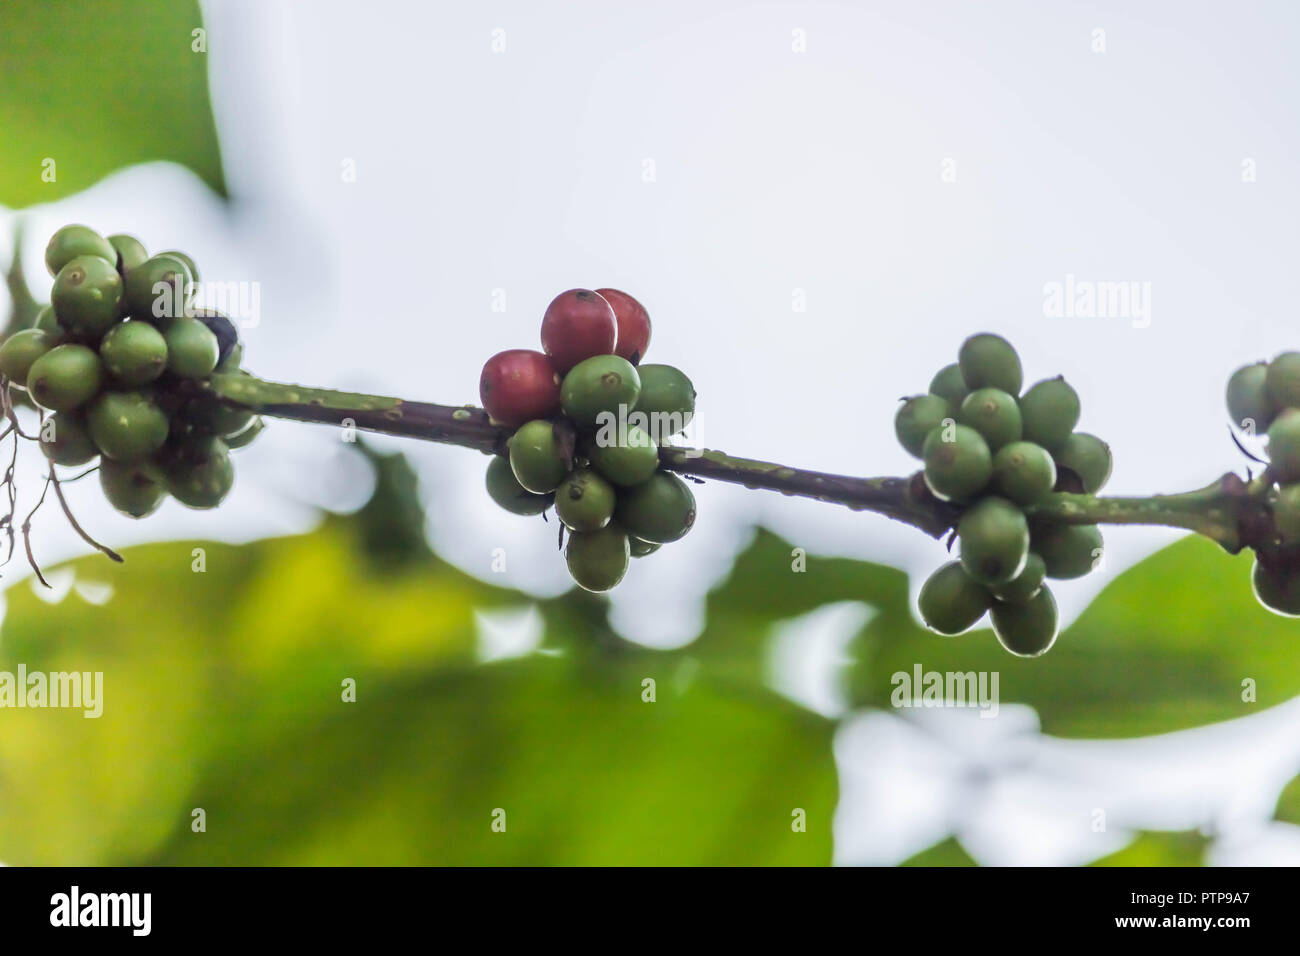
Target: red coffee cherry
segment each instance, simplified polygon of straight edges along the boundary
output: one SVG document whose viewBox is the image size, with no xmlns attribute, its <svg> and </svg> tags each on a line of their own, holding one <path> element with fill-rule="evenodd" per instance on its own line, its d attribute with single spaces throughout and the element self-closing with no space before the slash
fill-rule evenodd
<svg viewBox="0 0 1300 956">
<path fill-rule="evenodd" d="M 647 311 L 643 305 L 630 295 L 616 289 L 605 288 L 596 290 L 611 306 L 616 317 L 617 333 L 615 353 L 636 366 L 643 359 L 648 348 L 651 335 L 651 322 Z"/>
<path fill-rule="evenodd" d="M 561 378 L 551 360 L 540 352 L 522 349 L 514 349 L 501 352 L 493 356 L 485 363 L 480 380 L 480 400 L 492 419 L 510 426 L 517 426 L 531 420 L 549 417 L 559 411 Z"/>
<path fill-rule="evenodd" d="M 574 289 L 560 294 L 548 306 L 541 325 L 541 344 L 557 370 L 562 375 L 580 362 L 595 355 L 614 353 L 618 328 L 613 308 L 602 296 L 592 290 Z"/>
</svg>

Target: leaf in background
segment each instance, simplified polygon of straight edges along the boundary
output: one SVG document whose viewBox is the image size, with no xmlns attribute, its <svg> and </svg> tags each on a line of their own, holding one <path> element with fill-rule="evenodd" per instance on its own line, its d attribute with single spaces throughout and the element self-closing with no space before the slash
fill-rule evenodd
<svg viewBox="0 0 1300 956">
<path fill-rule="evenodd" d="M 1209 840 L 1198 832 L 1142 832 L 1125 848 L 1090 864 L 1097 867 L 1194 867 L 1203 865 Z"/>
<path fill-rule="evenodd" d="M 0 152 L 0 204 L 15 208 L 56 200 L 88 187 L 119 167 L 157 160 L 174 161 L 190 168 L 221 197 L 226 195 L 215 125 L 209 102 L 206 53 L 192 51 L 193 31 L 203 26 L 198 4 L 192 0 L 98 0 L 94 3 L 4 0 L 0 8 L 0 119 L 4 147 Z M 45 160 L 55 161 L 55 182 L 42 180 Z"/>
<path fill-rule="evenodd" d="M 1300 824 L 1300 776 L 1290 782 L 1280 795 L 1274 816 L 1278 821 L 1296 824 Z"/>
<path fill-rule="evenodd" d="M 0 335 L 1 342 L 14 332 L 33 327 L 41 307 L 32 294 L 25 278 L 22 257 L 23 226 L 20 219 L 14 226 L 12 259 L 5 275 L 6 285 L 10 301 L 10 308 L 8 318 Z"/>
<path fill-rule="evenodd" d="M 918 867 L 969 867 L 978 865 L 955 838 L 951 836 L 902 862 L 899 866 Z"/>
</svg>

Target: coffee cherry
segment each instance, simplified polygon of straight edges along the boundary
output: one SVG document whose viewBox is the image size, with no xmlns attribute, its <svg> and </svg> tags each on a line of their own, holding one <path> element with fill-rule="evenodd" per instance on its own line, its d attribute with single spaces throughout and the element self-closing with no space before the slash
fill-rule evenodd
<svg viewBox="0 0 1300 956">
<path fill-rule="evenodd" d="M 613 486 L 593 470 L 581 469 L 569 474 L 556 490 L 555 497 L 556 515 L 566 527 L 575 532 L 590 532 L 598 530 L 608 524 L 612 516 L 615 504 L 615 492 Z"/>
<path fill-rule="evenodd" d="M 1050 454 L 1040 445 L 1027 441 L 1018 441 L 1002 446 L 993 457 L 992 488 L 999 494 L 1021 505 L 1030 504 L 1053 490 L 1057 477 L 1055 464 Z"/>
<path fill-rule="evenodd" d="M 956 420 L 975 429 L 983 436 L 991 451 L 995 451 L 1010 442 L 1018 441 L 1022 433 L 1021 413 L 1015 397 L 995 388 L 980 388 L 970 393 L 963 401 Z"/>
<path fill-rule="evenodd" d="M 560 377 L 548 356 L 532 350 L 514 349 L 501 352 L 493 356 L 485 363 L 480 378 L 480 398 L 484 408 L 492 419 L 510 427 L 514 427 L 535 419 L 550 417 L 560 409 Z"/>
<path fill-rule="evenodd" d="M 1270 461 L 1269 469 L 1274 478 L 1281 483 L 1289 483 L 1300 480 L 1300 409 L 1286 408 L 1278 415 L 1268 429 L 1268 453 Z"/>
<path fill-rule="evenodd" d="M 635 407 L 640 391 L 640 379 L 636 368 L 624 359 L 614 355 L 599 355 L 582 361 L 566 374 L 561 385 L 561 406 L 565 415 L 581 427 L 591 427 L 599 424 L 598 419 L 604 412 L 614 416 L 615 421 L 623 420 Z"/>
<path fill-rule="evenodd" d="M 49 241 L 45 253 L 45 262 L 51 276 L 56 276 L 72 259 L 83 256 L 95 256 L 116 265 L 117 251 L 110 242 L 88 227 L 81 225 L 68 225 L 57 230 Z"/>
<path fill-rule="evenodd" d="M 18 386 L 24 387 L 32 364 L 55 347 L 58 341 L 58 336 L 42 330 L 33 328 L 18 331 L 9 336 L 0 347 L 0 372 Z"/>
<path fill-rule="evenodd" d="M 236 433 L 225 435 L 223 438 L 229 451 L 233 451 L 247 446 L 264 430 L 265 426 L 264 420 L 257 416 L 244 428 Z M 508 470 L 508 463 L 501 459 L 507 470 Z"/>
<path fill-rule="evenodd" d="M 932 574 L 923 585 L 918 596 L 918 610 L 926 626 L 940 634 L 955 635 L 967 630 L 978 622 L 992 605 L 992 598 L 987 589 L 972 579 L 957 560 L 943 565 Z"/>
<path fill-rule="evenodd" d="M 661 441 L 684 430 L 694 418 L 696 392 L 689 378 L 675 367 L 661 364 L 645 364 L 637 368 L 641 388 L 634 410 L 644 413 L 648 419 L 646 427 L 651 435 Z"/>
<path fill-rule="evenodd" d="M 644 557 L 654 553 L 660 549 L 662 545 L 658 543 L 645 541 L 634 537 L 629 537 L 630 556 L 634 558 Z"/>
<path fill-rule="evenodd" d="M 980 491 L 987 485 L 992 473 L 992 455 L 983 437 L 975 429 L 962 425 L 936 427 L 929 435 L 923 445 L 926 484 L 937 497 L 947 500 L 962 500 Z"/>
<path fill-rule="evenodd" d="M 1012 502 L 993 496 L 983 498 L 965 512 L 958 523 L 961 565 L 972 579 L 987 586 L 1001 585 L 1011 581 L 1024 569 L 1029 551 L 1030 533 L 1024 514 Z"/>
<path fill-rule="evenodd" d="M 1061 377 L 1041 381 L 1030 387 L 1018 400 L 1023 424 L 1023 436 L 1025 440 L 1035 442 L 1050 451 L 1059 450 L 1077 425 L 1080 417 L 1080 402 L 1077 392 Z"/>
<path fill-rule="evenodd" d="M 1252 572 L 1252 588 L 1257 599 L 1262 605 L 1278 614 L 1286 616 L 1300 616 L 1300 575 L 1283 570 L 1269 567 L 1257 559 L 1254 564 Z"/>
<path fill-rule="evenodd" d="M 584 589 L 596 592 L 608 591 L 617 585 L 625 575 L 630 563 L 629 536 L 621 529 L 611 525 L 596 531 L 571 533 L 565 551 L 567 567 L 575 582 Z"/>
<path fill-rule="evenodd" d="M 970 389 L 995 388 L 1014 396 L 1019 394 L 1023 378 L 1019 356 L 1009 342 L 1000 336 L 989 333 L 982 333 L 968 337 L 959 350 L 959 364 L 965 385 Z"/>
<path fill-rule="evenodd" d="M 595 291 L 612 307 L 616 321 L 616 344 L 614 353 L 638 366 L 647 351 L 651 335 L 651 321 L 643 305 L 630 295 L 615 289 L 603 288 Z"/>
<path fill-rule="evenodd" d="M 119 462 L 106 459 L 99 466 L 99 477 L 101 488 L 110 504 L 122 513 L 135 518 L 143 518 L 157 509 L 168 493 L 160 475 L 154 467 L 145 462 Z"/>
<path fill-rule="evenodd" d="M 1234 427 L 1257 436 L 1267 430 L 1278 410 L 1268 395 L 1266 384 L 1268 363 L 1258 362 L 1238 368 L 1227 381 L 1226 398 L 1230 419 Z"/>
<path fill-rule="evenodd" d="M 115 266 L 107 260 L 96 256 L 79 256 L 66 263 L 56 276 L 51 295 L 52 305 L 59 323 L 71 333 L 97 340 L 118 321 L 123 292 L 123 281 Z"/>
<path fill-rule="evenodd" d="M 696 513 L 695 499 L 689 487 L 678 476 L 661 470 L 644 483 L 619 492 L 615 512 L 617 523 L 630 534 L 645 541 L 662 544 L 678 540 L 686 534 L 694 524 Z"/>
<path fill-rule="evenodd" d="M 84 422 L 77 412 L 52 414 L 40 427 L 39 442 L 42 453 L 54 464 L 69 466 L 83 465 L 91 461 L 99 455 L 99 450 L 95 445 Z"/>
<path fill-rule="evenodd" d="M 584 445 L 584 451 L 592 466 L 605 478 L 616 485 L 627 487 L 638 485 L 650 478 L 658 469 L 658 448 L 649 435 L 637 426 L 628 426 L 621 443 L 617 443 L 617 430 L 613 428 L 610 443 L 602 443 L 604 429 Z"/>
<path fill-rule="evenodd" d="M 505 510 L 513 514 L 529 516 L 540 514 L 550 506 L 553 500 L 553 495 L 534 494 L 523 487 L 515 477 L 508 460 L 500 456 L 493 456 L 486 471 L 485 482 L 486 489 L 492 500 Z"/>
<path fill-rule="evenodd" d="M 34 401 L 46 408 L 56 411 L 67 411 L 79 407 L 99 392 L 103 379 L 103 369 L 98 355 L 85 345 L 65 344 L 54 348 L 33 362 L 27 378 L 27 388 Z"/>
<path fill-rule="evenodd" d="M 169 256 L 179 261 L 186 267 L 193 282 L 197 283 L 200 279 L 200 275 L 196 264 L 192 257 L 185 253 L 175 250 L 166 250 L 159 255 Z"/>
<path fill-rule="evenodd" d="M 193 278 L 187 266 L 174 256 L 156 255 L 126 273 L 124 284 L 124 303 L 130 315 L 164 327 L 173 319 L 184 315 L 186 306 L 192 295 Z"/>
<path fill-rule="evenodd" d="M 566 474 L 567 466 L 564 453 L 552 422 L 537 419 L 520 427 L 508 441 L 510 466 L 517 480 L 526 490 L 538 494 L 554 492 Z"/>
<path fill-rule="evenodd" d="M 117 324 L 105 335 L 99 346 L 99 353 L 106 369 L 120 383 L 133 386 L 145 384 L 154 380 L 165 370 L 167 363 L 167 346 L 163 336 L 154 326 L 146 322 L 132 320 Z"/>
<path fill-rule="evenodd" d="M 47 332 L 57 336 L 62 336 L 64 331 L 58 322 L 52 306 L 48 305 L 41 308 L 32 327 Z"/>
<path fill-rule="evenodd" d="M 210 375 L 218 363 L 219 347 L 216 337 L 201 320 L 190 317 L 180 317 L 171 322 L 164 333 L 167 353 L 167 370 L 182 378 L 202 378 Z"/>
<path fill-rule="evenodd" d="M 184 421 L 218 436 L 231 436 L 242 432 L 254 419 L 255 413 L 248 409 L 236 406 L 226 405 L 218 401 L 200 399 L 187 403 L 183 411 Z"/>
<path fill-rule="evenodd" d="M 220 361 L 215 371 L 219 373 L 232 372 L 240 369 L 243 356 L 243 344 L 236 341 L 231 348 L 227 356 Z"/>
<path fill-rule="evenodd" d="M 89 404 L 86 414 L 86 421 L 91 436 L 99 450 L 108 458 L 121 461 L 132 461 L 146 458 L 162 447 L 168 436 L 169 424 L 167 416 L 145 392 L 105 392 Z"/>
<path fill-rule="evenodd" d="M 133 236 L 121 234 L 106 237 L 117 253 L 116 265 L 120 272 L 124 273 L 139 266 L 148 259 L 148 254 L 143 244 Z"/>
<path fill-rule="evenodd" d="M 1046 652 L 1054 643 L 1058 630 L 1058 614 L 1056 602 L 1049 588 L 1043 586 L 1034 597 L 1022 604 L 997 603 L 990 609 L 995 635 L 1006 650 L 1019 657 L 1036 657 Z"/>
<path fill-rule="evenodd" d="M 957 363 L 952 363 L 941 369 L 932 379 L 928 389 L 929 393 L 945 399 L 949 403 L 950 413 L 955 416 L 962 403 L 970 390 L 963 379 L 961 368 Z"/>
<path fill-rule="evenodd" d="M 1031 547 L 1044 560 L 1046 577 L 1054 579 L 1073 579 L 1085 576 L 1098 564 L 1103 552 L 1103 541 L 1101 533 L 1095 525 L 1044 524 L 1034 528 L 1031 538 Z"/>
<path fill-rule="evenodd" d="M 926 394 L 907 398 L 897 412 L 895 419 L 895 432 L 899 442 L 908 453 L 917 458 L 921 458 L 926 437 L 952 415 L 948 401 L 941 396 Z"/>
<path fill-rule="evenodd" d="M 1012 604 L 1025 604 L 1038 594 L 1043 585 L 1046 574 L 1046 567 L 1042 558 L 1032 550 L 1027 557 L 1024 569 L 1010 581 L 992 588 L 993 595 L 1001 602 Z"/>
<path fill-rule="evenodd" d="M 1084 493 L 1095 494 L 1105 485 L 1111 475 L 1112 457 L 1109 445 L 1090 433 L 1075 432 L 1069 436 L 1054 457 L 1058 470 L 1069 470 L 1079 479 Z"/>
<path fill-rule="evenodd" d="M 1288 544 L 1300 541 L 1300 484 L 1286 484 L 1281 487 L 1272 506 L 1275 526 L 1282 542 Z"/>
<path fill-rule="evenodd" d="M 218 506 L 233 486 L 234 472 L 227 445 L 219 437 L 191 440 L 163 455 L 167 489 L 180 503 L 196 509 L 208 509 Z"/>
<path fill-rule="evenodd" d="M 238 345 L 238 332 L 233 322 L 225 316 L 213 310 L 193 310 L 192 317 L 200 321 L 212 332 L 218 343 L 218 368 L 226 361 Z"/>
<path fill-rule="evenodd" d="M 599 355 L 614 353 L 617 336 L 617 322 L 614 311 L 606 300 L 593 290 L 573 289 L 560 294 L 548 306 L 541 325 L 541 343 L 546 354 L 550 356 L 557 371 L 563 375 L 584 360 Z"/>
<path fill-rule="evenodd" d="M 1300 407 L 1300 352 L 1285 352 L 1275 357 L 1268 366 L 1265 379 L 1266 393 L 1276 408 Z"/>
</svg>

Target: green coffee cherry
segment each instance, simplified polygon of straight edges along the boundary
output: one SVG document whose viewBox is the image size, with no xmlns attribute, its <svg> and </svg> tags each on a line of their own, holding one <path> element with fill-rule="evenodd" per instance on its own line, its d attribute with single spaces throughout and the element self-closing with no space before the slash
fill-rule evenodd
<svg viewBox="0 0 1300 956">
<path fill-rule="evenodd" d="M 952 363 L 941 369 L 932 379 L 928 389 L 929 393 L 945 399 L 948 403 L 951 415 L 955 415 L 970 390 L 963 379 L 961 368 L 957 363 Z"/>
<path fill-rule="evenodd" d="M 636 426 L 628 426 L 621 444 L 614 441 L 617 436 L 617 429 L 610 429 L 611 435 L 605 437 L 603 429 L 591 440 L 584 444 L 584 451 L 592 466 L 605 478 L 617 485 L 625 487 L 635 486 L 649 479 L 658 468 L 658 448 L 648 434 Z M 608 438 L 609 443 L 602 444 L 602 438 Z"/>
<path fill-rule="evenodd" d="M 127 273 L 124 284 L 124 303 L 131 316 L 165 327 L 171 320 L 184 315 L 192 293 L 193 276 L 182 261 L 172 256 L 154 256 Z"/>
<path fill-rule="evenodd" d="M 690 530 L 695 520 L 696 508 L 694 496 L 685 482 L 672 473 L 660 471 L 646 482 L 619 492 L 615 515 L 618 524 L 630 534 L 645 541 L 662 544 L 678 540 Z"/>
<path fill-rule="evenodd" d="M 1300 575 L 1267 567 L 1257 559 L 1252 570 L 1252 588 L 1257 599 L 1262 605 L 1278 614 L 1286 616 L 1300 616 Z"/>
<path fill-rule="evenodd" d="M 564 453 L 551 422 L 543 420 L 535 420 L 522 425 L 508 441 L 510 466 L 517 480 L 525 489 L 536 494 L 545 494 L 555 491 L 568 469 Z"/>
<path fill-rule="evenodd" d="M 146 458 L 162 447 L 168 436 L 169 424 L 167 416 L 146 392 L 105 392 L 89 404 L 86 414 L 86 422 L 94 443 L 107 458 L 120 461 L 133 461 Z"/>
<path fill-rule="evenodd" d="M 992 490 L 1020 505 L 1031 504 L 1053 490 L 1057 477 L 1055 464 L 1050 454 L 1040 445 L 1027 441 L 1018 441 L 1002 446 L 993 458 Z"/>
<path fill-rule="evenodd" d="M 1096 525 L 1044 524 L 1033 529 L 1031 547 L 1045 562 L 1046 576 L 1053 579 L 1073 579 L 1085 576 L 1097 566 L 1103 553 L 1103 537 Z"/>
<path fill-rule="evenodd" d="M 45 262 L 51 276 L 56 276 L 74 258 L 85 256 L 99 257 L 115 265 L 117 258 L 117 251 L 110 242 L 88 227 L 81 225 L 68 225 L 57 230 L 51 238 L 45 252 Z"/>
<path fill-rule="evenodd" d="M 36 328 L 19 330 L 9 336 L 0 347 L 0 372 L 18 386 L 24 387 L 32 364 L 38 359 L 57 346 L 58 336 Z"/>
<path fill-rule="evenodd" d="M 236 341 L 227 356 L 219 362 L 216 372 L 232 372 L 240 369 L 243 356 L 243 343 Z"/>
<path fill-rule="evenodd" d="M 204 323 L 197 318 L 181 317 L 171 321 L 164 334 L 167 353 L 167 369 L 175 375 L 185 378 L 203 378 L 211 374 L 217 365 L 219 350 L 217 339 Z"/>
<path fill-rule="evenodd" d="M 995 388 L 1014 396 L 1019 395 L 1023 377 L 1019 356 L 1009 342 L 1000 336 L 989 333 L 982 333 L 968 337 L 959 350 L 959 364 L 965 385 L 970 389 Z"/>
<path fill-rule="evenodd" d="M 598 417 L 605 413 L 612 414 L 618 421 L 620 407 L 625 415 L 633 410 L 639 397 L 641 385 L 638 370 L 626 360 L 616 355 L 597 355 L 579 362 L 565 376 L 561 385 L 561 405 L 565 415 L 581 427 L 591 427 L 598 424 Z"/>
<path fill-rule="evenodd" d="M 247 446 L 265 429 L 265 423 L 261 417 L 255 417 L 246 427 L 235 433 L 223 435 L 223 439 L 229 450 L 233 451 Z M 508 462 L 500 458 L 504 467 L 509 471 Z M 513 481 L 513 472 L 511 476 Z"/>
<path fill-rule="evenodd" d="M 637 367 L 640 384 L 640 391 L 634 410 L 645 413 L 649 418 L 646 430 L 661 441 L 684 430 L 692 421 L 695 409 L 696 392 L 689 378 L 677 368 L 662 364 L 642 364 Z"/>
<path fill-rule="evenodd" d="M 489 463 L 486 471 L 485 482 L 486 489 L 492 500 L 505 510 L 513 514 L 530 516 L 540 514 L 550 506 L 554 496 L 531 493 L 518 483 L 507 459 L 500 456 L 494 456 Z"/>
<path fill-rule="evenodd" d="M 1270 471 L 1277 481 L 1285 484 L 1300 480 L 1300 409 L 1287 408 L 1278 415 L 1268 429 L 1268 454 L 1270 461 Z"/>
<path fill-rule="evenodd" d="M 566 527 L 575 532 L 590 532 L 599 530 L 608 524 L 613 514 L 616 499 L 614 487 L 592 469 L 580 469 L 569 474 L 556 490 L 555 497 L 556 515 Z"/>
<path fill-rule="evenodd" d="M 233 485 L 234 471 L 227 445 L 220 438 L 208 438 L 188 442 L 166 457 L 165 472 L 167 489 L 179 502 L 193 508 L 202 509 L 213 508 L 220 504 Z"/>
<path fill-rule="evenodd" d="M 1059 472 L 1064 469 L 1072 472 L 1079 478 L 1084 493 L 1095 494 L 1108 482 L 1112 468 L 1112 456 L 1109 446 L 1097 437 L 1087 433 L 1075 432 L 1069 436 L 1054 457 Z"/>
<path fill-rule="evenodd" d="M 64 331 L 58 322 L 52 306 L 46 305 L 41 308 L 32 327 L 58 336 L 62 335 Z"/>
<path fill-rule="evenodd" d="M 1024 439 L 1040 445 L 1050 451 L 1060 450 L 1076 426 L 1080 417 L 1080 401 L 1076 391 L 1061 376 L 1041 381 L 1030 387 L 1020 399 L 1019 404 L 1022 418 Z"/>
<path fill-rule="evenodd" d="M 593 592 L 608 591 L 617 585 L 625 575 L 630 562 L 629 536 L 619 527 L 609 526 L 596 531 L 571 533 L 565 551 L 566 562 L 571 576 L 580 587 Z"/>
<path fill-rule="evenodd" d="M 985 440 L 976 430 L 964 425 L 944 426 L 932 430 L 923 445 L 923 458 L 925 465 L 925 480 L 929 488 L 937 497 L 947 500 L 962 500 L 981 491 L 988 483 L 992 473 L 992 456 Z"/>
<path fill-rule="evenodd" d="M 56 276 L 51 295 L 53 309 L 61 326 L 76 335 L 97 340 L 118 321 L 123 293 L 123 281 L 115 266 L 107 260 L 96 256 L 79 256 L 66 263 Z"/>
<path fill-rule="evenodd" d="M 1021 412 L 1015 398 L 1010 394 L 994 388 L 981 388 L 969 393 L 958 411 L 957 421 L 975 429 L 983 436 L 991 451 L 996 451 L 1004 445 L 1019 440 L 1022 434 Z"/>
<path fill-rule="evenodd" d="M 1282 542 L 1288 544 L 1300 542 L 1300 484 L 1286 484 L 1281 487 L 1272 507 L 1274 521 Z"/>
<path fill-rule="evenodd" d="M 1056 602 L 1049 588 L 1043 586 L 1034 597 L 1022 604 L 996 603 L 991 610 L 991 615 L 995 634 L 1004 648 L 1016 656 L 1027 657 L 1037 657 L 1050 649 L 1056 639 L 1058 628 L 1058 614 Z"/>
<path fill-rule="evenodd" d="M 1012 580 L 992 589 L 994 597 L 1001 602 L 1011 604 L 1023 604 L 1035 597 L 1043 586 L 1046 575 L 1046 565 L 1039 555 L 1032 551 L 1028 555 L 1023 570 Z"/>
<path fill-rule="evenodd" d="M 213 400 L 191 402 L 184 410 L 184 418 L 187 422 L 219 436 L 230 436 L 240 433 L 246 429 L 255 416 L 254 412 L 248 409 L 224 404 Z"/>
<path fill-rule="evenodd" d="M 983 498 L 965 512 L 958 523 L 958 534 L 960 541 L 960 563 L 970 577 L 978 583 L 988 586 L 997 586 L 1011 581 L 1025 568 L 1030 545 L 1030 533 L 1024 514 L 1012 502 L 993 496 Z"/>
<path fill-rule="evenodd" d="M 940 426 L 953 414 L 948 400 L 938 395 L 924 394 L 906 399 L 898 410 L 895 419 L 895 432 L 899 442 L 908 453 L 917 458 L 922 458 L 925 439 L 931 431 Z"/>
<path fill-rule="evenodd" d="M 1226 400 L 1231 422 L 1237 428 L 1254 435 L 1265 433 L 1279 409 L 1269 397 L 1266 385 L 1268 363 L 1258 362 L 1238 368 L 1229 379 L 1226 390 Z"/>
<path fill-rule="evenodd" d="M 135 386 L 146 384 L 154 380 L 166 369 L 168 352 L 164 337 L 152 324 L 138 320 L 132 320 L 117 324 L 104 337 L 99 346 L 99 353 L 106 369 L 121 384 Z"/>
<path fill-rule="evenodd" d="M 143 244 L 133 236 L 122 234 L 117 234 L 108 237 L 108 241 L 116 251 L 118 258 L 116 262 L 120 272 L 125 273 L 144 263 L 149 257 Z"/>
<path fill-rule="evenodd" d="M 101 488 L 110 504 L 122 513 L 135 518 L 142 518 L 156 510 L 166 497 L 167 490 L 156 469 L 145 462 L 120 462 L 104 459 L 98 469 Z"/>
<path fill-rule="evenodd" d="M 918 609 L 926 626 L 940 634 L 955 635 L 967 630 L 978 622 L 992 605 L 992 598 L 987 589 L 969 577 L 959 562 L 954 561 L 941 566 L 923 584 L 918 599 Z"/>
<path fill-rule="evenodd" d="M 97 354 L 85 346 L 74 344 L 65 344 L 53 348 L 32 363 L 27 380 L 27 388 L 34 401 L 46 408 L 56 411 L 67 411 L 79 407 L 99 392 L 103 379 L 102 365 Z"/>
<path fill-rule="evenodd" d="M 41 424 L 39 435 L 39 443 L 42 453 L 54 464 L 68 466 L 84 465 L 99 456 L 99 450 L 93 442 L 86 425 L 77 412 L 53 414 Z"/>
<path fill-rule="evenodd" d="M 1265 379 L 1265 388 L 1268 397 L 1276 408 L 1300 407 L 1300 352 L 1284 352 L 1273 359 L 1267 369 Z"/>
<path fill-rule="evenodd" d="M 169 256 L 181 262 L 186 268 L 193 282 L 200 282 L 200 275 L 196 264 L 192 257 L 185 253 L 175 250 L 168 250 L 159 254 L 163 256 Z"/>
<path fill-rule="evenodd" d="M 634 537 L 629 537 L 630 556 L 634 558 L 644 557 L 654 553 L 660 549 L 662 545 L 658 543 L 645 541 Z"/>
</svg>

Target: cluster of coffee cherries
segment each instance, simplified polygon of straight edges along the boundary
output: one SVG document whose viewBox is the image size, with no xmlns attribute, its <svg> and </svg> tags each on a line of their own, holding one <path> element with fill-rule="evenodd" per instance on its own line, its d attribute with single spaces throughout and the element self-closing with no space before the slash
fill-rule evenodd
<svg viewBox="0 0 1300 956">
<path fill-rule="evenodd" d="M 1109 446 L 1093 435 L 1075 431 L 1081 414 L 1078 393 L 1061 377 L 1040 381 L 1021 394 L 1023 375 L 1019 356 L 1008 341 L 986 332 L 969 337 L 960 348 L 958 361 L 938 371 L 926 394 L 905 399 L 894 420 L 897 438 L 908 452 L 924 461 L 924 482 L 935 496 L 961 508 L 957 529 L 961 559 L 941 566 L 922 586 L 918 606 L 925 624 L 941 634 L 954 635 L 973 627 L 989 611 L 997 638 L 1008 651 L 1019 656 L 1037 656 L 1050 648 L 1058 632 L 1057 605 L 1044 579 L 1074 579 L 1094 569 L 1102 553 L 1102 536 L 1095 525 L 1072 525 L 1029 520 L 1023 510 L 1054 490 L 1095 494 L 1110 477 L 1112 462 Z"/>
<path fill-rule="evenodd" d="M 1266 433 L 1268 464 L 1264 477 L 1268 480 L 1267 499 L 1277 536 L 1276 546 L 1257 549 L 1252 576 L 1253 589 L 1259 601 L 1272 610 L 1285 615 L 1300 616 L 1300 352 L 1284 352 L 1269 362 L 1257 362 L 1238 369 L 1229 379 L 1226 391 L 1227 406 L 1234 426 L 1251 437 Z"/>
<path fill-rule="evenodd" d="M 250 411 L 229 407 L 185 385 L 217 372 L 237 372 L 243 351 L 234 324 L 225 316 L 192 307 L 198 272 L 191 258 L 177 251 L 151 256 L 137 239 L 126 235 L 103 236 L 84 225 L 68 225 L 55 232 L 46 249 L 45 264 L 54 278 L 50 305 L 41 310 L 34 327 L 15 332 L 0 347 L 0 369 L 15 399 L 27 398 L 43 411 L 38 444 L 55 465 L 78 466 L 99 459 L 98 476 L 108 501 L 120 511 L 137 519 L 154 511 L 168 495 L 193 508 L 215 508 L 229 491 L 235 478 L 229 451 L 249 444 L 263 425 Z"/>
<path fill-rule="evenodd" d="M 541 326 L 542 352 L 518 349 L 501 352 L 486 361 L 480 380 L 480 398 L 492 421 L 515 430 L 507 442 L 508 457 L 494 457 L 487 469 L 486 488 L 493 500 L 510 513 L 536 516 L 552 506 L 569 535 L 564 551 L 569 572 L 577 584 L 590 591 L 608 591 L 622 580 L 633 557 L 643 557 L 686 535 L 695 520 L 695 499 L 689 487 L 680 477 L 659 467 L 659 444 L 685 429 L 694 415 L 695 391 L 689 379 L 672 365 L 640 364 L 650 341 L 651 325 L 647 310 L 634 298 L 615 289 L 573 289 L 558 295 L 546 309 Z"/>
</svg>

